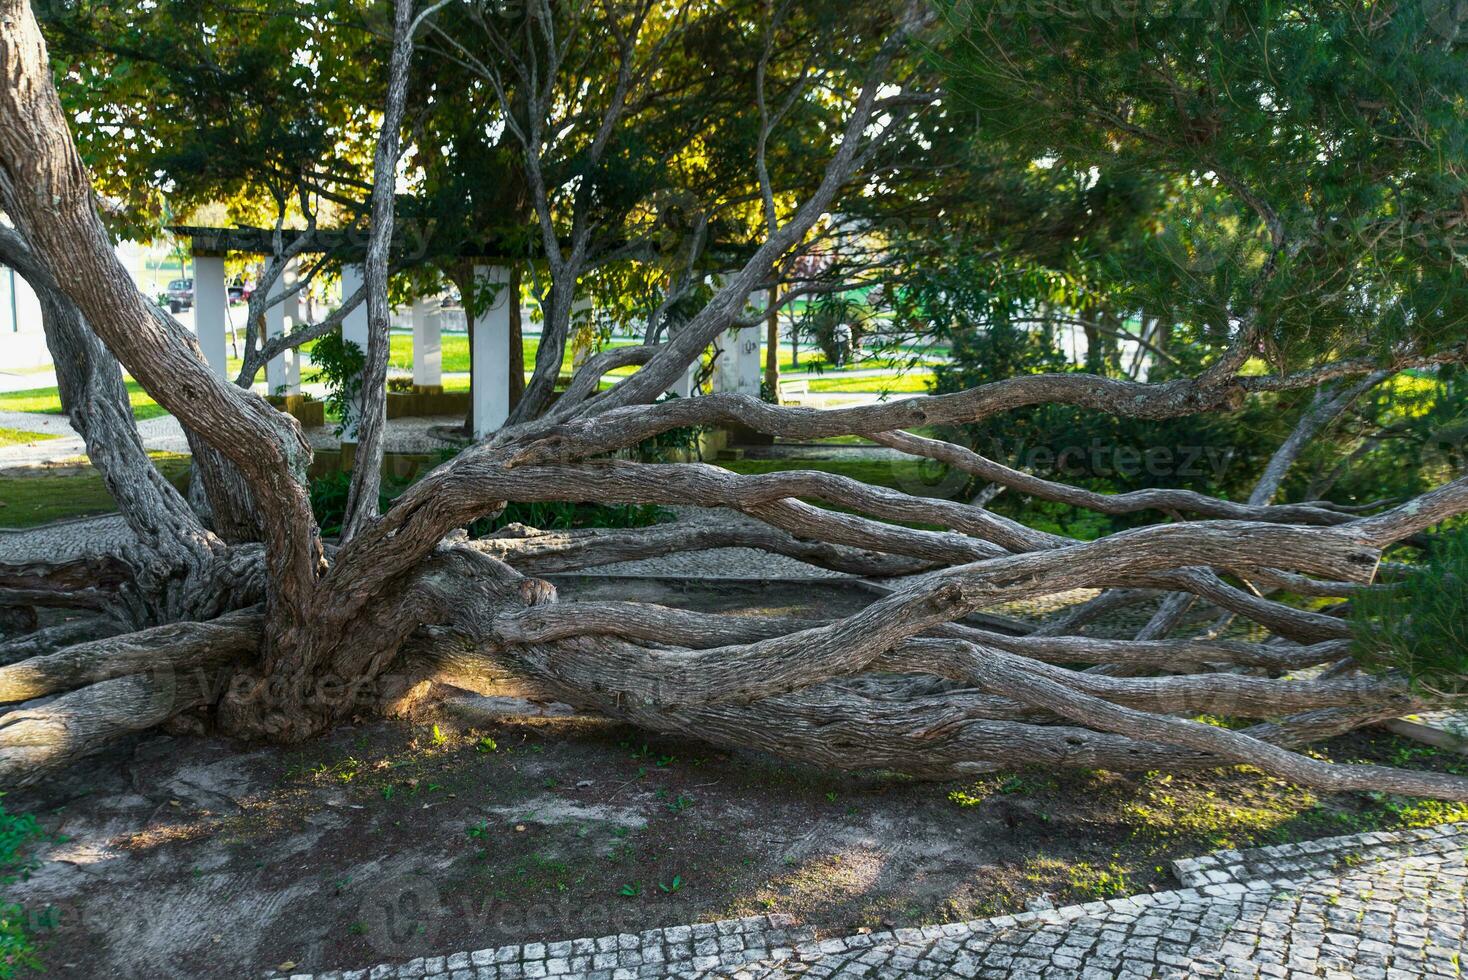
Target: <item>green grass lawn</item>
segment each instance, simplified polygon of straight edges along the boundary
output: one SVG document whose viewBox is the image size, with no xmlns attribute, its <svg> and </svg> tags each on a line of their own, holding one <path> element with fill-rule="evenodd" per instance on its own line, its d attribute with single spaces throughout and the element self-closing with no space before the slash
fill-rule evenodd
<svg viewBox="0 0 1468 980">
<path fill-rule="evenodd" d="M 82 474 L 0 478 L 0 527 L 24 528 L 72 517 L 109 513 L 115 510 L 115 503 L 105 488 L 99 474 L 90 470 Z M 170 481 L 182 488 L 189 472 L 190 457 L 178 454 L 152 453 L 155 465 Z"/>
<path fill-rule="evenodd" d="M 35 412 L 47 414 L 63 414 L 58 387 L 47 387 L 22 390 L 0 394 L 0 409 L 22 412 Z M 153 418 L 168 414 L 143 389 L 137 382 L 130 380 L 126 382 L 134 417 L 140 420 Z"/>
<path fill-rule="evenodd" d="M 468 373 L 471 369 L 468 335 L 463 333 L 444 333 L 441 337 L 441 370 L 446 374 Z M 398 371 L 411 371 L 413 364 L 413 347 L 411 335 L 406 333 L 393 333 L 390 338 L 389 365 Z M 527 371 L 533 369 L 540 338 L 523 338 L 522 343 L 524 360 Z M 570 371 L 572 353 L 568 347 L 563 356 L 562 372 Z M 614 340 L 608 345 L 614 347 L 628 346 L 638 342 L 627 340 Z M 309 352 L 313 344 L 304 345 L 303 349 Z"/>
<path fill-rule="evenodd" d="M 0 446 L 17 445 L 58 438 L 56 433 L 42 433 L 12 428 L 0 427 Z"/>
<path fill-rule="evenodd" d="M 906 374 L 898 375 L 856 377 L 829 376 L 810 379 L 809 390 L 816 393 L 875 392 L 898 394 L 928 393 L 933 376 L 928 371 L 914 371 Z"/>
</svg>

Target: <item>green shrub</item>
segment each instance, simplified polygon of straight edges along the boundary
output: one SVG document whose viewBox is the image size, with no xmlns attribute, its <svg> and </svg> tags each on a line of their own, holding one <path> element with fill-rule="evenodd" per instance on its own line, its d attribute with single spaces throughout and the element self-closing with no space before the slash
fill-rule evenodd
<svg viewBox="0 0 1468 980">
<path fill-rule="evenodd" d="M 326 410 L 340 419 L 336 432 L 339 436 L 350 426 L 353 403 L 360 390 L 362 373 L 366 360 L 365 352 L 355 342 L 344 340 L 339 329 L 319 338 L 310 350 L 310 357 L 317 370 L 310 380 L 326 383 Z"/>
<path fill-rule="evenodd" d="M 1354 635 L 1353 656 L 1362 667 L 1373 672 L 1402 671 L 1414 689 L 1434 697 L 1462 698 L 1468 691 L 1468 527 L 1434 534 L 1426 560 L 1403 574 L 1400 579 L 1356 597 L 1351 604 Z"/>
<path fill-rule="evenodd" d="M 0 803 L 0 884 L 8 885 L 27 876 L 37 863 L 30 855 L 31 845 L 47 836 L 31 814 L 11 814 Z M 17 903 L 3 901 L 0 905 L 0 980 L 7 980 L 23 969 L 42 969 L 41 964 L 36 954 L 29 928 L 30 916 L 26 909 Z"/>
</svg>

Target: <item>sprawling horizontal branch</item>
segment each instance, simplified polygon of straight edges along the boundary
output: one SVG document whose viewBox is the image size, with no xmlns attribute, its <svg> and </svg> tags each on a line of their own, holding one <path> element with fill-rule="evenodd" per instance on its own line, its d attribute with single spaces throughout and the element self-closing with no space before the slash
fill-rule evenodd
<svg viewBox="0 0 1468 980">
<path fill-rule="evenodd" d="M 113 555 L 90 555 L 56 562 L 33 561 L 17 562 L 0 562 L 0 588 L 41 591 L 46 590 L 61 592 L 80 590 L 112 591 L 132 579 L 132 569 L 125 563 Z"/>
<path fill-rule="evenodd" d="M 34 707 L 21 707 L 0 717 L 0 785 L 17 786 L 31 784 L 56 767 L 67 764 L 127 734 L 151 728 L 188 709 L 214 700 L 212 678 L 201 671 L 120 676 L 78 689 Z"/>
<path fill-rule="evenodd" d="M 725 702 L 688 706 L 650 705 L 628 697 L 610 673 L 606 685 L 594 689 L 566 683 L 519 659 L 522 650 L 465 642 L 440 642 L 416 652 L 411 662 L 428 675 L 448 684 L 490 696 L 501 692 L 506 678 L 514 678 L 521 694 L 527 682 L 537 702 L 568 704 L 654 731 L 684 735 L 733 749 L 766 751 L 777 756 L 844 770 L 891 770 L 922 778 L 947 779 L 1022 765 L 1097 768 L 1119 771 L 1180 770 L 1217 767 L 1230 761 L 1218 755 L 1071 725 L 1015 720 L 1013 701 L 964 690 L 933 691 L 919 679 L 889 675 L 866 675 L 816 684 L 791 693 L 747 702 Z M 1270 745 L 1296 747 L 1379 721 L 1390 713 L 1325 707 L 1245 729 L 1240 734 Z M 601 636 L 558 641 L 558 658 L 583 660 L 589 665 L 606 660 L 615 642 Z"/>
<path fill-rule="evenodd" d="M 848 507 L 891 521 L 936 524 L 1014 552 L 1063 546 L 1069 539 L 1037 531 L 979 507 L 937 498 L 917 497 L 831 473 L 797 470 L 745 476 L 720 467 L 698 463 L 648 464 L 617 460 L 595 460 L 575 464 L 520 467 L 485 475 L 493 481 L 490 493 L 514 500 L 560 500 L 591 499 L 611 503 L 692 503 L 746 511 L 791 498 L 813 498 Z"/>
<path fill-rule="evenodd" d="M 1217 673 L 1122 679 L 1065 670 L 1059 675 L 1079 691 L 1152 712 L 1185 711 L 1242 717 L 1273 717 L 1283 713 L 1332 707 L 1367 708 L 1395 704 L 1399 713 L 1413 710 L 1418 704 L 1398 683 L 1370 677 L 1296 681 Z M 636 603 L 590 602 L 551 605 L 499 615 L 493 623 L 497 641 L 506 645 L 542 644 L 575 636 L 615 636 L 634 641 L 699 649 L 755 642 L 830 624 L 761 616 L 720 616 Z M 1074 642 L 1034 641 L 949 626 L 935 632 L 966 639 L 909 639 L 873 657 L 865 668 L 876 671 L 931 674 L 959 681 L 968 681 L 967 652 L 991 652 L 972 638 L 993 635 L 1006 647 L 1034 650 L 1059 660 L 1105 663 L 1117 651 L 1139 655 L 1132 661 L 1155 666 L 1171 655 L 1167 667 L 1182 668 L 1177 651 L 1218 662 L 1234 655 L 1246 660 L 1266 660 L 1268 648 L 1251 644 L 1225 644 L 1203 641 L 1100 641 L 1069 637 Z M 1323 644 L 1295 656 L 1311 665 L 1342 652 L 1333 644 Z M 1045 665 L 1034 659 L 1031 669 L 1044 675 Z"/>
<path fill-rule="evenodd" d="M 1271 563 L 1343 571 L 1355 578 L 1371 574 L 1377 555 L 1344 537 L 1285 526 L 1218 523 L 1147 527 L 1090 543 L 1024 555 L 1008 556 L 928 574 L 847 618 L 826 625 L 744 645 L 674 652 L 621 648 L 589 675 L 565 674 L 575 666 L 568 660 L 537 661 L 533 652 L 523 654 L 541 672 L 575 686 L 602 684 L 604 671 L 615 673 L 627 696 L 665 706 L 767 697 L 867 669 L 875 658 L 901 641 L 989 604 L 1096 585 L 1096 580 L 1139 574 L 1201 559 L 1224 564 L 1240 562 L 1240 553 L 1268 554 Z"/>
<path fill-rule="evenodd" d="M 1264 742 L 1250 735 L 1187 719 L 1167 717 L 1114 704 L 1055 679 L 1068 673 L 1054 667 L 1040 669 L 1013 656 L 975 649 L 968 659 L 968 668 L 985 688 L 1035 706 L 1043 706 L 1083 724 L 1102 730 L 1168 743 L 1255 766 L 1301 784 L 1332 791 L 1371 790 L 1468 801 L 1468 778 L 1439 773 L 1408 771 L 1387 767 L 1360 764 L 1323 762 Z"/>
<path fill-rule="evenodd" d="M 0 642 L 0 664 L 9 664 L 50 653 L 80 642 L 108 637 L 129 631 L 130 627 L 120 621 L 109 616 L 91 616 L 72 619 Z"/>
<path fill-rule="evenodd" d="M 498 443 L 524 442 L 514 462 L 541 462 L 581 458 L 633 445 L 674 428 L 739 424 L 770 435 L 806 439 L 855 434 L 867 435 L 948 423 L 970 423 L 1019 408 L 1048 403 L 1074 405 L 1126 418 L 1162 419 L 1237 407 L 1245 395 L 1241 378 L 1227 378 L 1218 383 L 1189 378 L 1151 384 L 1080 373 L 1019 375 L 960 392 L 835 409 L 778 406 L 747 395 L 725 392 L 694 399 L 676 399 L 654 405 L 626 405 L 567 421 L 505 430 Z M 1278 388 L 1310 386 L 1313 382 L 1302 377 L 1294 380 L 1276 379 Z M 1367 373 L 1374 368 L 1362 365 L 1357 373 Z"/>
<path fill-rule="evenodd" d="M 746 643 L 822 626 L 829 623 L 774 616 L 713 614 L 639 602 L 579 602 L 553 604 L 496 615 L 493 632 L 504 644 L 532 644 L 585 635 L 609 635 L 628 640 L 695 649 Z M 1054 664 L 1113 663 L 1174 671 L 1194 670 L 1221 665 L 1296 670 L 1337 660 L 1349 654 L 1349 643 L 1338 640 L 1302 646 L 1205 639 L 1129 640 L 1073 636 L 1017 636 L 950 623 L 934 628 L 932 636 L 956 638 Z"/>
<path fill-rule="evenodd" d="M 545 574 L 573 571 L 614 563 L 713 548 L 748 547 L 791 557 L 820 567 L 855 575 L 887 577 L 931 570 L 932 563 L 851 548 L 819 540 L 805 540 L 762 525 L 701 522 L 679 522 L 674 524 L 627 530 L 538 531 L 521 527 L 508 528 L 493 536 L 472 542 L 470 546 L 509 564 L 523 574 Z"/>
<path fill-rule="evenodd" d="M 154 674 L 198 667 L 217 667 L 252 654 L 259 648 L 262 638 L 262 619 L 258 611 L 241 611 L 207 622 L 163 625 L 124 635 L 82 642 L 57 652 L 0 668 L 0 703 L 24 701 L 108 679 L 134 674 Z"/>
<path fill-rule="evenodd" d="M 1242 616 L 1296 642 L 1310 643 L 1350 637 L 1350 627 L 1345 621 L 1318 612 L 1297 608 L 1238 589 L 1226 582 L 1209 568 L 1186 568 L 1155 575 L 1139 577 L 1136 581 L 1194 594 L 1229 612 Z"/>
<path fill-rule="evenodd" d="M 1063 483 L 1048 480 L 1010 468 L 953 443 L 896 431 L 869 435 L 874 442 L 914 455 L 939 461 L 991 482 L 1046 500 L 1064 503 L 1110 515 L 1122 515 L 1148 510 L 1197 514 L 1204 517 L 1300 524 L 1337 525 L 1351 520 L 1348 515 L 1327 507 L 1308 504 L 1250 505 L 1220 499 L 1185 489 L 1155 488 L 1112 494 L 1099 493 Z"/>
</svg>

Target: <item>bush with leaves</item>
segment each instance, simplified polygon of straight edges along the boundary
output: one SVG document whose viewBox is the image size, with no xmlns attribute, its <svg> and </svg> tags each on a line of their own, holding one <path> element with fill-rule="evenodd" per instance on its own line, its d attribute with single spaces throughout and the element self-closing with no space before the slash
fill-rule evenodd
<svg viewBox="0 0 1468 980">
<path fill-rule="evenodd" d="M 310 350 L 311 359 L 317 370 L 311 381 L 324 381 L 326 388 L 326 407 L 328 412 L 336 414 L 339 420 L 336 431 L 339 436 L 350 427 L 356 399 L 360 393 L 361 377 L 367 356 L 359 345 L 342 337 L 340 329 L 323 335 Z"/>
</svg>

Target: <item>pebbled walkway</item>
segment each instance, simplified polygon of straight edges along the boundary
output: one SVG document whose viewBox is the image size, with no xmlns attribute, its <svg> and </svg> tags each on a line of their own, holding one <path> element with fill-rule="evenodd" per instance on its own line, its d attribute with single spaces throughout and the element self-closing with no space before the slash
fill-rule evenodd
<svg viewBox="0 0 1468 980">
<path fill-rule="evenodd" d="M 820 939 L 783 916 L 762 916 L 605 937 L 501 947 L 352 971 L 293 976 L 292 980 L 379 980 L 384 977 L 444 980 L 517 980 L 546 977 L 621 980 L 649 977 L 761 978 L 901 978 L 918 976 L 1016 978 L 1182 978 L 1199 977 L 1388 980 L 1461 976 L 1468 923 L 1468 825 L 1445 825 L 1434 828 L 1353 836 L 1245 851 L 1229 851 L 1173 863 L 1174 872 L 1189 888 L 943 926 Z"/>
</svg>

